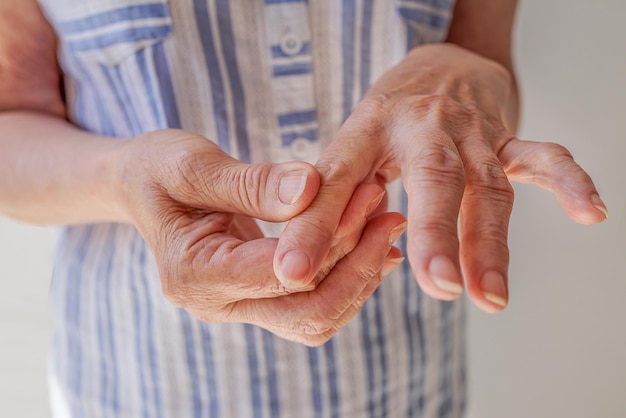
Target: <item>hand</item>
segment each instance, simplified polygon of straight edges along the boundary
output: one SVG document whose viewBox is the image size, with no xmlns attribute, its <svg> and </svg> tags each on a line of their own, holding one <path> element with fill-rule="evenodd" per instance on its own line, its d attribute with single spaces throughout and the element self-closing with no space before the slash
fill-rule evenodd
<svg viewBox="0 0 626 418">
<path fill-rule="evenodd" d="M 232 159 L 207 139 L 181 131 L 168 130 L 150 133 L 128 141 L 122 166 L 126 205 L 133 221 L 154 254 L 158 265 L 164 293 L 168 299 L 194 316 L 207 322 L 244 322 L 258 325 L 288 339 L 314 345 L 323 343 L 354 316 L 385 275 L 402 261 L 401 252 L 390 244 L 407 226 L 401 214 L 387 213 L 368 219 L 384 196 L 384 189 L 370 183 L 357 187 L 340 218 L 336 233 L 329 238 L 329 248 L 316 278 L 300 289 L 286 289 L 273 274 L 272 260 L 278 240 L 264 237 L 253 218 L 276 222 L 289 220 L 308 206 L 318 191 L 319 175 L 312 165 L 301 162 L 247 165 Z"/>
<path fill-rule="evenodd" d="M 318 246 L 332 237 L 352 192 L 359 184 L 379 179 L 390 181 L 401 175 L 404 187 L 408 194 L 408 257 L 417 280 L 425 292 L 434 297 L 449 300 L 457 297 L 463 292 L 463 278 L 473 301 L 485 311 L 496 312 L 504 308 L 508 301 L 507 278 L 509 255 L 507 244 L 508 223 L 513 203 L 513 191 L 509 181 L 532 182 L 553 192 L 568 215 L 579 223 L 595 223 L 605 219 L 606 211 L 589 176 L 576 164 L 567 150 L 557 144 L 522 141 L 512 135 L 516 121 L 516 99 L 512 75 L 499 64 L 456 46 L 443 44 L 418 47 L 376 82 L 342 127 L 337 137 L 327 149 L 317 164 L 323 185 L 311 206 L 289 223 L 280 239 L 274 262 L 276 274 L 286 286 L 301 286 L 311 281 L 328 251 L 328 246 Z"/>
</svg>

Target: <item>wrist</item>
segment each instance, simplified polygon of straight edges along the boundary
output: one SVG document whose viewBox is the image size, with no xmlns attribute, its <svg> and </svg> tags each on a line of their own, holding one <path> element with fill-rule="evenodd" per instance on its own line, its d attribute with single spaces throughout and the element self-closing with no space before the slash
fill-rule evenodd
<svg viewBox="0 0 626 418">
<path fill-rule="evenodd" d="M 132 193 L 128 180 L 129 174 L 129 169 L 133 162 L 128 155 L 130 149 L 129 145 L 132 139 L 124 139 L 116 138 L 107 140 L 107 144 L 103 144 L 103 152 L 98 155 L 97 165 L 99 173 L 98 177 L 104 180 L 101 183 L 102 189 L 98 194 L 103 211 L 110 217 L 112 221 L 123 223 L 134 223 L 132 214 L 130 197 Z"/>
</svg>

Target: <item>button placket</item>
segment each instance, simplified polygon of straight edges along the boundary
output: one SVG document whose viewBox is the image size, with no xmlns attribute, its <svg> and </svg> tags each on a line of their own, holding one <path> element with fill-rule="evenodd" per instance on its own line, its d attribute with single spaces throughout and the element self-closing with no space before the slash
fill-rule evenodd
<svg viewBox="0 0 626 418">
<path fill-rule="evenodd" d="M 277 123 L 277 136 L 274 154 L 278 160 L 295 160 L 315 161 L 319 158 L 318 134 L 311 54 L 308 3 L 302 2 L 271 3 L 266 6 L 266 28 L 269 45 L 268 51 L 271 57 L 273 107 Z"/>
</svg>

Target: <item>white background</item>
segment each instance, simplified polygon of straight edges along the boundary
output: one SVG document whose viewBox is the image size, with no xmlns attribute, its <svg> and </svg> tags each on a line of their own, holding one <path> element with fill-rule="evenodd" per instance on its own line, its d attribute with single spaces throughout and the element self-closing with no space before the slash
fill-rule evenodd
<svg viewBox="0 0 626 418">
<path fill-rule="evenodd" d="M 517 27 L 516 53 L 523 94 L 522 138 L 559 142 L 567 146 L 578 160 L 592 175 L 610 211 L 610 220 L 598 226 L 579 226 L 565 217 L 550 194 L 530 186 L 516 186 L 516 204 L 511 227 L 511 302 L 505 313 L 493 316 L 469 309 L 470 418 L 626 418 L 626 171 L 626 136 L 623 131 L 626 117 L 626 2 L 620 0 L 590 1 L 552 0 L 522 2 Z M 48 336 L 47 299 L 51 269 L 52 235 L 50 230 L 18 225 L 0 218 L 0 417 L 48 417 L 45 371 L 45 354 Z"/>
<path fill-rule="evenodd" d="M 511 263 L 511 304 L 503 315 L 490 316 L 471 309 L 469 320 L 470 398 L 472 418 L 621 418 L 626 416 L 626 138 L 624 127 L 626 120 L 626 1 L 589 1 L 552 0 L 521 2 L 516 53 L 524 97 L 522 138 L 563 142 L 592 176 L 610 211 L 610 219 L 601 225 L 580 227 L 561 213 L 555 199 L 548 193 L 527 185 L 516 186 L 516 204 L 510 233 Z"/>
</svg>

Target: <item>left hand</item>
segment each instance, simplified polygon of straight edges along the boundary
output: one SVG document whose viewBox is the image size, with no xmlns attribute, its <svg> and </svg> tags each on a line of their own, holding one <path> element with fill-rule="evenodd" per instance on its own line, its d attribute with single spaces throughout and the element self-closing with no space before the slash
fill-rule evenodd
<svg viewBox="0 0 626 418">
<path fill-rule="evenodd" d="M 462 294 L 464 281 L 474 302 L 485 311 L 496 312 L 504 308 L 508 301 L 507 274 L 509 258 L 507 231 L 513 203 L 513 190 L 509 181 L 531 182 L 554 193 L 564 211 L 577 222 L 589 224 L 605 220 L 606 210 L 589 176 L 578 166 L 565 148 L 557 144 L 523 141 L 514 137 L 517 103 L 514 78 L 502 65 L 449 43 L 416 47 L 404 60 L 381 77 L 355 109 L 316 166 L 322 177 L 322 187 L 311 205 L 288 224 L 279 241 L 274 260 L 275 273 L 286 287 L 301 286 L 311 282 L 329 250 L 329 244 L 346 206 L 358 184 L 376 181 L 389 182 L 401 175 L 404 187 L 408 194 L 408 257 L 418 282 L 425 292 L 434 297 L 449 300 Z"/>
<path fill-rule="evenodd" d="M 309 164 L 302 162 L 287 162 L 280 164 L 245 164 L 230 157 L 205 137 L 181 130 L 159 130 L 125 140 L 109 141 L 116 147 L 115 158 L 108 164 L 119 168 L 111 184 L 116 201 L 108 203 L 120 209 L 122 219 L 129 219 L 142 235 L 155 258 L 164 295 L 171 303 L 203 321 L 213 323 L 251 323 L 289 340 L 317 346 L 327 341 L 357 313 L 385 276 L 403 260 L 399 249 L 392 244 L 406 227 L 405 217 L 398 213 L 385 213 L 372 216 L 386 193 L 380 186 L 369 184 L 359 185 L 351 196 L 334 235 L 328 243 L 329 249 L 314 283 L 303 289 L 286 289 L 275 277 L 271 260 L 279 240 L 263 236 L 254 219 L 276 222 L 287 221 L 305 209 L 315 197 L 319 186 L 318 172 Z"/>
</svg>

